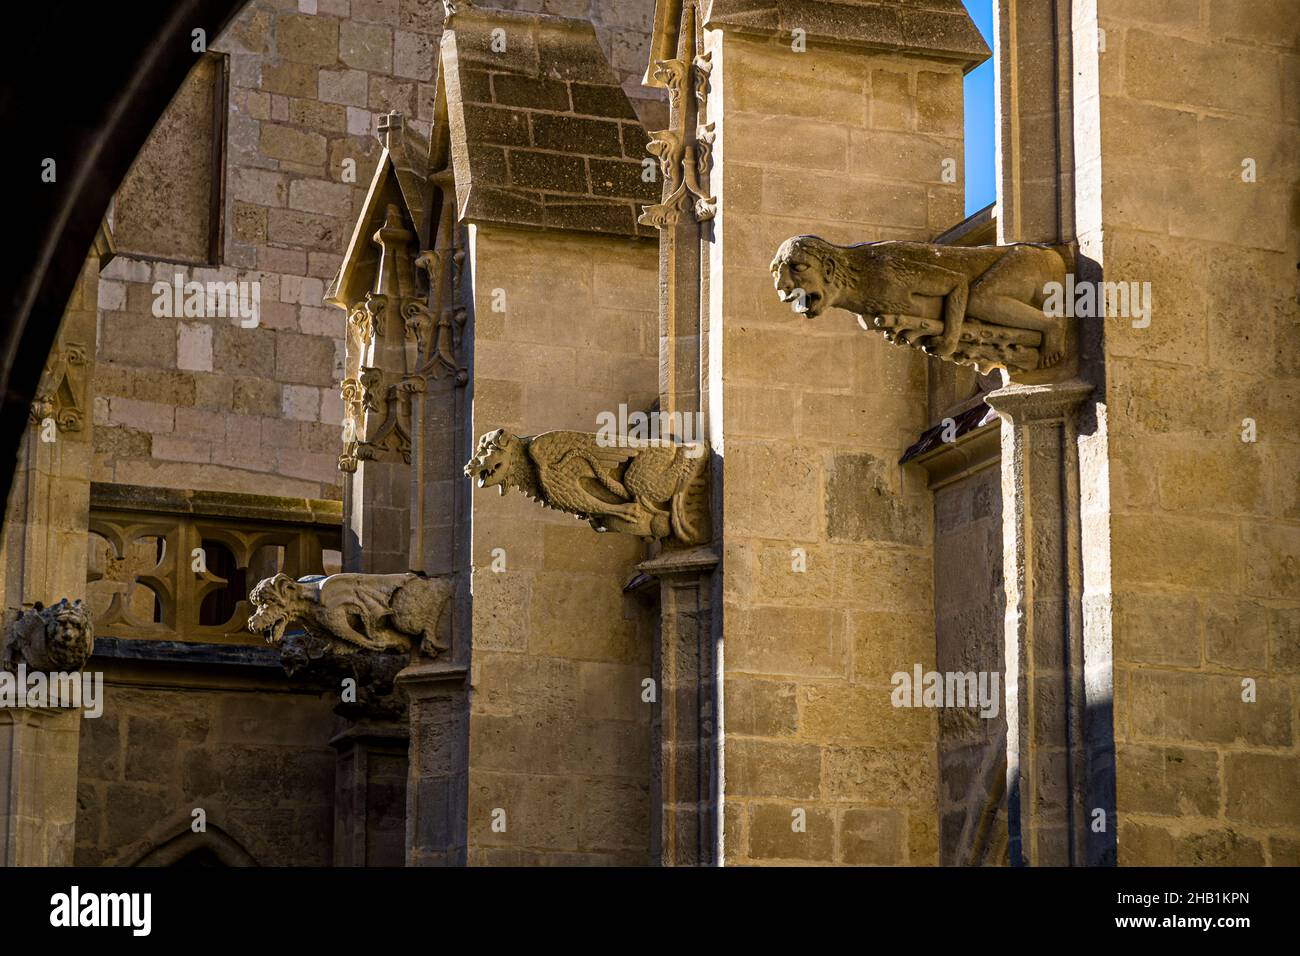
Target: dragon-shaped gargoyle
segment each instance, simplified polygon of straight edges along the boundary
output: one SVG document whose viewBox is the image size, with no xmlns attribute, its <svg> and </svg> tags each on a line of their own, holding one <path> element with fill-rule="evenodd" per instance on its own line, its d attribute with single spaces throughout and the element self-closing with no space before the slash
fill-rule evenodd
<svg viewBox="0 0 1300 956">
<path fill-rule="evenodd" d="M 256 609 L 248 621 L 249 631 L 264 634 L 269 644 L 280 641 L 288 625 L 296 620 L 310 636 L 332 643 L 339 643 L 372 651 L 402 651 L 435 657 L 449 648 L 451 619 L 450 608 L 455 586 L 449 577 L 427 577 L 410 572 L 393 574 L 340 573 L 328 576 L 310 575 L 297 581 L 282 572 L 261 581 L 253 588 L 249 599 Z"/>
<path fill-rule="evenodd" d="M 708 481 L 709 459 L 704 444 L 625 439 L 617 443 L 605 442 L 595 434 L 558 430 L 524 438 L 500 429 L 482 436 L 474 457 L 465 465 L 465 476 L 477 480 L 478 488 L 498 487 L 502 495 L 510 487 L 550 508 L 576 515 L 598 531 L 615 531 L 655 540 L 672 539 L 691 546 L 707 542 L 710 538 Z"/>
</svg>

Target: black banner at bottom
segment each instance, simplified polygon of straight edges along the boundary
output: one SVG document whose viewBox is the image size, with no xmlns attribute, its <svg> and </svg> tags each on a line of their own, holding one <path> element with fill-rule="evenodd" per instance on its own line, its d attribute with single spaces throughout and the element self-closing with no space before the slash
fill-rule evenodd
<svg viewBox="0 0 1300 956">
<path fill-rule="evenodd" d="M 962 937 L 969 946 L 999 945 L 1038 928 L 1083 941 L 1110 936 L 1185 941 L 1194 936 L 1227 945 L 1259 929 L 1275 932 L 1294 926 L 1295 869 L 818 869 L 812 868 L 640 869 L 195 869 L 0 869 L 6 944 L 78 934 L 127 944 L 151 939 L 171 943 L 309 943 L 379 945 L 423 936 L 472 929 L 488 947 L 511 943 L 547 947 L 589 941 L 596 946 L 697 945 L 714 940 L 729 946 L 750 938 L 773 947 L 786 937 L 805 950 L 844 932 L 864 941 L 934 942 Z"/>
</svg>

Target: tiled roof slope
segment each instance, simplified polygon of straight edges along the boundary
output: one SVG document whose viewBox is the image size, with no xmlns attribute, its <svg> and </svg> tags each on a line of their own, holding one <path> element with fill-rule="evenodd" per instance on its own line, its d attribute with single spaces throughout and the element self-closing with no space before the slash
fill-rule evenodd
<svg viewBox="0 0 1300 956">
<path fill-rule="evenodd" d="M 659 201 L 660 183 L 641 181 L 648 139 L 602 51 L 588 21 L 471 7 L 460 3 L 442 37 L 440 78 L 445 94 L 460 218 L 523 226 L 628 235 L 652 235 L 654 231 L 636 224 L 641 206 Z"/>
</svg>

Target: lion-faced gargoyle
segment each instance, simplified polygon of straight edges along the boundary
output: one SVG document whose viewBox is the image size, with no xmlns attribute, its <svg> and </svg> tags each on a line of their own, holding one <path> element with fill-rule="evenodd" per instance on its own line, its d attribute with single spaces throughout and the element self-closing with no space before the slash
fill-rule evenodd
<svg viewBox="0 0 1300 956">
<path fill-rule="evenodd" d="M 840 308 L 856 314 L 863 329 L 882 331 L 890 342 L 922 348 L 927 353 L 988 372 L 1000 366 L 1014 372 L 1054 367 L 1066 356 L 1067 319 L 1044 309 L 1050 283 L 1064 283 L 1066 267 L 1061 255 L 1049 246 L 1030 244 L 966 247 L 907 241 L 882 241 L 839 247 L 816 236 L 794 236 L 781 244 L 770 266 L 780 300 L 793 302 L 796 312 L 813 319 L 829 308 Z"/>
<path fill-rule="evenodd" d="M 597 434 L 559 430 L 523 438 L 501 429 L 485 434 L 464 471 L 481 488 L 498 487 L 502 495 L 510 487 L 552 509 L 563 511 L 588 521 L 596 531 L 616 531 L 655 540 L 671 538 L 685 544 L 701 544 L 709 539 L 708 461 L 707 448 L 699 443 L 625 440 L 618 443 L 603 442 Z"/>
<path fill-rule="evenodd" d="M 312 575 L 297 581 L 281 572 L 256 584 L 249 597 L 255 609 L 247 624 L 250 631 L 264 634 L 269 644 L 281 640 L 288 625 L 296 620 L 313 637 L 371 651 L 404 651 L 434 657 L 449 649 L 453 582 L 448 577 L 427 577 L 410 572 L 394 574 L 341 573 L 328 576 Z"/>
<path fill-rule="evenodd" d="M 37 603 L 33 609 L 22 611 L 0 640 L 0 669 L 13 670 L 21 663 L 38 670 L 69 672 L 79 670 L 91 655 L 94 643 L 93 624 L 90 613 L 81 600 L 71 601 L 64 599 L 48 607 Z"/>
</svg>

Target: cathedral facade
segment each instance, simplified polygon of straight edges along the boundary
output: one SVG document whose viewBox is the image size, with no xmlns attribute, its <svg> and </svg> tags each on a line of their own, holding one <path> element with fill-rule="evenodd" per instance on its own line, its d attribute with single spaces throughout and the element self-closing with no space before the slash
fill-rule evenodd
<svg viewBox="0 0 1300 956">
<path fill-rule="evenodd" d="M 5 865 L 554 865 L 1263 866 L 1300 864 L 1300 315 L 1295 292 L 1299 50 L 1288 3 L 997 0 L 989 43 L 958 0 L 578 0 L 251 0 L 196 61 L 104 215 L 31 406 L 0 548 L 6 615 L 0 672 L 0 841 Z M 965 215 L 963 76 L 991 59 L 996 77 L 996 203 Z"/>
</svg>

